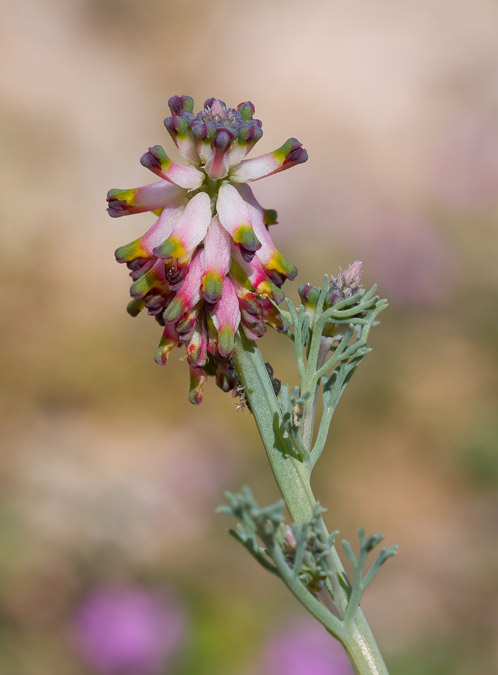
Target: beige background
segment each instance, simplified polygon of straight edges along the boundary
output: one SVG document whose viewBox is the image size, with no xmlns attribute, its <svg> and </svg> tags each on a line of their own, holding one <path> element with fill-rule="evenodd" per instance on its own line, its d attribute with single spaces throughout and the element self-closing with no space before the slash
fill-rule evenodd
<svg viewBox="0 0 498 675">
<path fill-rule="evenodd" d="M 496 521 L 498 474 L 497 370 L 498 58 L 498 7 L 493 0 L 369 0 L 213 2 L 142 0 L 18 0 L 3 7 L 0 29 L 1 241 L 2 274 L 0 520 L 0 666 L 5 675 L 81 674 L 90 672 L 64 637 L 80 598 L 98 584 L 118 579 L 153 587 L 174 586 L 184 599 L 190 618 L 190 638 L 181 673 L 254 673 L 267 630 L 291 613 L 303 617 L 290 598 L 225 535 L 227 521 L 213 513 L 224 491 L 250 482 L 261 501 L 277 499 L 250 415 L 235 411 L 235 402 L 210 384 L 200 409 L 188 405 L 186 365 L 174 359 L 162 370 L 151 361 L 160 330 L 144 316 L 132 321 L 125 313 L 128 284 L 125 270 L 112 260 L 115 247 L 137 237 L 151 222 L 148 214 L 117 220 L 107 218 L 104 199 L 107 188 L 138 186 L 152 180 L 138 160 L 149 145 L 173 146 L 162 124 L 171 94 L 192 94 L 198 109 L 209 95 L 233 105 L 251 99 L 266 133 L 255 150 L 266 153 L 294 135 L 309 149 L 309 163 L 259 182 L 254 188 L 263 205 L 278 209 L 280 224 L 272 231 L 278 246 L 300 267 L 299 281 L 319 283 L 322 275 L 359 258 L 365 263 L 365 284 L 377 283 L 392 305 L 371 339 L 375 350 L 357 373 L 343 401 L 314 485 L 329 512 L 328 524 L 352 539 L 357 525 L 387 534 L 386 543 L 400 543 L 400 555 L 381 571 L 363 604 L 394 673 L 486 673 L 498 667 L 495 635 L 498 628 Z M 280 379 L 294 378 L 290 356 L 271 335 L 261 345 Z M 287 291 L 296 298 L 295 282 Z"/>
</svg>

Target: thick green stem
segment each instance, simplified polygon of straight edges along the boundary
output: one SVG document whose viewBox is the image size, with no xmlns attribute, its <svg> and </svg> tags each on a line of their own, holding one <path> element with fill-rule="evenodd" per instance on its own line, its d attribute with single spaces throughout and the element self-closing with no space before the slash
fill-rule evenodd
<svg viewBox="0 0 498 675">
<path fill-rule="evenodd" d="M 312 519 L 315 500 L 310 483 L 311 468 L 308 462 L 301 462 L 291 456 L 287 443 L 280 430 L 280 412 L 278 402 L 260 352 L 254 343 L 237 336 L 234 357 L 236 370 L 245 392 L 258 427 L 274 477 L 293 521 L 300 525 Z M 351 620 L 343 623 L 344 631 L 340 638 L 358 675 L 389 675 L 369 626 L 359 607 Z M 334 602 L 344 612 L 347 605 L 347 593 L 337 581 L 345 572 L 337 553 L 333 548 L 332 558 L 337 574 L 333 586 Z"/>
</svg>

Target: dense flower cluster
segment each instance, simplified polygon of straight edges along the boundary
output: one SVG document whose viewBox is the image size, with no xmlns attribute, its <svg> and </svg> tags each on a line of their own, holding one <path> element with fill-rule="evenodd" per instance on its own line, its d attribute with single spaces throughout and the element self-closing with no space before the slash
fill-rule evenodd
<svg viewBox="0 0 498 675">
<path fill-rule="evenodd" d="M 174 346 L 186 346 L 191 378 L 189 398 L 192 403 L 201 403 L 203 385 L 208 375 L 215 375 L 218 386 L 226 392 L 235 388 L 236 380 L 232 360 L 235 332 L 241 327 L 248 338 L 255 340 L 263 335 L 268 324 L 281 331 L 287 328 L 272 301 L 278 304 L 284 297 L 281 287 L 285 280 L 294 278 L 298 271 L 274 246 L 267 227 L 276 222 L 276 212 L 262 208 L 247 183 L 278 172 L 307 160 L 307 153 L 293 137 L 275 151 L 252 159 L 244 159 L 262 135 L 261 120 L 253 119 L 254 107 L 250 102 L 241 103 L 236 109 L 226 107 L 225 103 L 215 98 L 208 99 L 197 116 L 193 112 L 193 98 L 176 95 L 169 100 L 171 116 L 165 119 L 165 126 L 188 165 L 183 165 L 171 160 L 161 146 L 154 146 L 141 157 L 141 164 L 161 178 L 156 183 L 133 189 L 111 189 L 107 196 L 109 215 L 116 217 L 152 210 L 157 216 L 156 222 L 144 235 L 116 251 L 117 261 L 127 264 L 133 281 L 128 312 L 134 317 L 144 308 L 165 328 L 154 360 L 163 365 Z"/>
</svg>

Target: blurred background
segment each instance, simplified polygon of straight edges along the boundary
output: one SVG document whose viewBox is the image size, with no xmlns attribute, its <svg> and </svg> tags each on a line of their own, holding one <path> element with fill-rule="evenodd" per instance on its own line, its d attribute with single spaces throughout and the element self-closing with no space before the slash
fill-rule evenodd
<svg viewBox="0 0 498 675">
<path fill-rule="evenodd" d="M 187 402 L 187 368 L 174 357 L 163 370 L 152 359 L 161 329 L 144 315 L 132 320 L 125 312 L 129 283 L 125 268 L 114 263 L 113 249 L 139 236 L 151 223 L 150 213 L 112 221 L 105 213 L 105 191 L 152 182 L 138 160 L 150 144 L 174 147 L 162 123 L 171 94 L 192 94 L 199 110 L 207 97 L 216 96 L 233 105 L 251 99 L 266 131 L 254 154 L 271 151 L 293 135 L 310 151 L 308 163 L 255 184 L 255 193 L 265 207 L 278 209 L 280 224 L 272 230 L 277 246 L 300 267 L 298 282 L 320 283 L 322 274 L 362 259 L 366 286 L 376 282 L 391 306 L 372 335 L 373 351 L 356 374 L 341 404 L 313 488 L 328 509 L 327 524 L 352 541 L 358 526 L 386 533 L 386 545 L 400 544 L 399 555 L 383 568 L 362 603 L 393 675 L 495 673 L 498 667 L 498 521 L 497 314 L 498 118 L 498 6 L 494 0 L 372 0 L 280 0 L 239 3 L 217 0 L 21 0 L 3 5 L 0 29 L 1 243 L 2 268 L 0 518 L 0 672 L 4 675 L 345 675 L 350 672 L 339 647 L 311 622 L 284 589 L 227 536 L 228 518 L 213 514 L 225 491 L 249 483 L 262 504 L 278 497 L 250 414 L 209 383 L 202 406 L 194 408 Z M 272 334 L 260 343 L 278 378 L 293 381 L 292 353 Z M 297 281 L 286 290 L 297 299 Z"/>
</svg>

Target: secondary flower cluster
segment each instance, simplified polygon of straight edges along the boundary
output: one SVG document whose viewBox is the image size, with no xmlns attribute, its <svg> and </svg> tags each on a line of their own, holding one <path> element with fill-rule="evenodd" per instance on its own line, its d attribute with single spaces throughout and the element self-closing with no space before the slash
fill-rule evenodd
<svg viewBox="0 0 498 675">
<path fill-rule="evenodd" d="M 339 302 L 353 296 L 363 289 L 361 284 L 362 266 L 362 262 L 356 261 L 347 267 L 344 271 L 341 268 L 337 277 L 331 277 L 323 305 L 323 311 L 329 309 Z M 302 302 L 312 321 L 314 321 L 318 301 L 321 293 L 321 289 L 308 283 L 299 286 L 298 292 Z M 323 337 L 331 337 L 334 333 L 334 326 L 333 322 L 329 322 L 325 327 L 322 333 Z"/>
<path fill-rule="evenodd" d="M 298 271 L 274 246 L 267 227 L 276 222 L 276 211 L 264 209 L 256 200 L 248 183 L 283 170 L 307 160 L 307 153 L 293 137 L 275 151 L 252 159 L 244 159 L 262 135 L 262 121 L 253 118 L 254 106 L 249 102 L 242 103 L 235 109 L 226 107 L 225 103 L 215 98 L 208 99 L 197 116 L 193 112 L 193 98 L 175 95 L 169 101 L 171 116 L 165 119 L 165 125 L 180 153 L 188 162 L 187 167 L 170 159 L 161 146 L 153 146 L 141 157 L 141 163 L 159 177 L 159 181 L 139 188 L 110 190 L 107 196 L 109 214 L 114 217 L 149 211 L 156 213 L 157 221 L 144 235 L 116 251 L 117 261 L 127 264 L 133 281 L 128 312 L 134 317 L 144 308 L 165 328 L 155 357 L 156 363 L 165 364 L 173 347 L 185 345 L 190 372 L 190 402 L 198 404 L 202 399 L 202 387 L 208 375 L 215 375 L 218 386 L 226 392 L 234 389 L 237 381 L 232 360 L 235 334 L 240 325 L 249 339 L 255 340 L 262 336 L 268 324 L 281 331 L 287 328 L 272 302 L 279 303 L 284 297 L 281 287 L 285 280 L 294 278 Z"/>
<path fill-rule="evenodd" d="M 362 265 L 361 261 L 356 261 L 343 270 L 341 269 L 337 277 L 332 277 L 330 281 L 324 303 L 324 310 L 330 308 L 338 302 L 354 295 L 362 289 L 361 283 Z M 320 289 L 308 283 L 300 285 L 298 291 L 302 302 L 309 312 L 313 314 L 316 308 L 320 293 Z"/>
</svg>

